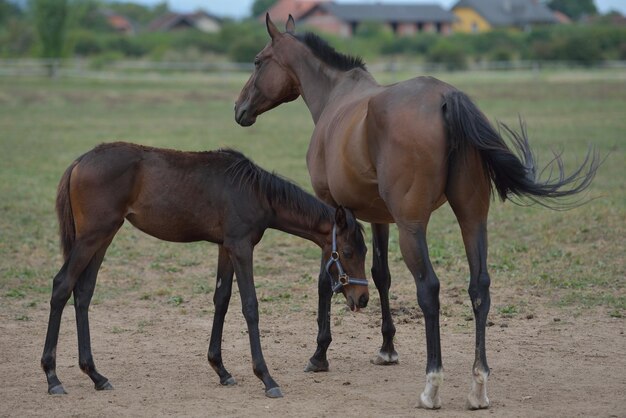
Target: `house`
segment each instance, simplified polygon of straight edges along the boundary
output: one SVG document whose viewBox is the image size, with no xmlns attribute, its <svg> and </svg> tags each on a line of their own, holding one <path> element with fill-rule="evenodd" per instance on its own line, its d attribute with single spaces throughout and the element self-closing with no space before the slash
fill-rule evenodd
<svg viewBox="0 0 626 418">
<path fill-rule="evenodd" d="M 319 4 L 327 2 L 330 0 L 279 0 L 271 6 L 267 11 L 275 23 L 282 23 L 286 22 L 290 13 L 297 22 L 301 16 Z M 266 12 L 264 12 L 258 17 L 260 21 L 265 21 L 265 16 Z"/>
<path fill-rule="evenodd" d="M 169 12 L 161 16 L 150 23 L 148 27 L 149 31 L 172 31 L 189 29 L 194 28 L 204 32 L 211 33 L 219 32 L 221 28 L 221 19 L 206 12 L 200 10 L 193 13 L 181 13 Z"/>
<path fill-rule="evenodd" d="M 107 9 L 97 11 L 103 17 L 107 24 L 111 29 L 117 33 L 127 35 L 133 35 L 135 32 L 135 28 L 133 24 L 130 19 L 111 10 Z"/>
<path fill-rule="evenodd" d="M 451 9 L 458 19 L 453 25 L 453 31 L 471 33 L 482 32 L 497 28 L 514 28 L 522 30 L 527 30 L 534 26 L 558 23 L 557 19 L 549 8 L 543 3 L 538 0 L 460 0 Z"/>
<path fill-rule="evenodd" d="M 337 3 L 330 1 L 292 0 L 279 0 L 273 7 L 268 10 L 272 19 L 279 22 L 286 21 L 290 13 L 298 23 L 325 32 L 348 37 L 353 35 L 361 24 L 367 22 L 379 23 L 386 26 L 397 35 L 410 35 L 420 32 L 430 32 L 446 34 L 450 33 L 455 18 L 454 14 L 435 4 L 415 4 L 353 3 Z"/>
</svg>

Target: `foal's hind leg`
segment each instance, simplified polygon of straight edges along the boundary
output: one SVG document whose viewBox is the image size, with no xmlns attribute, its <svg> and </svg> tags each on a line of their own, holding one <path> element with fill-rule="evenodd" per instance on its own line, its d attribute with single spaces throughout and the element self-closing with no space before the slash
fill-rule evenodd
<svg viewBox="0 0 626 418">
<path fill-rule="evenodd" d="M 94 384 L 95 390 L 109 390 L 113 389 L 107 378 L 97 372 L 93 358 L 91 348 L 88 314 L 89 307 L 94 291 L 98 272 L 103 260 L 107 249 L 111 241 L 112 237 L 98 250 L 79 279 L 74 289 L 74 300 L 78 340 L 79 356 L 79 363 L 80 369 L 90 377 Z"/>
<path fill-rule="evenodd" d="M 224 247 L 220 244 L 219 249 L 217 272 L 217 282 L 213 300 L 214 300 L 215 311 L 208 353 L 208 361 L 219 377 L 221 385 L 232 385 L 237 384 L 235 380 L 225 368 L 222 359 L 222 351 L 221 347 L 224 321 L 227 313 L 232 291 L 232 284 L 234 272 L 231 261 Z"/>
<path fill-rule="evenodd" d="M 373 364 L 381 365 L 398 364 L 398 355 L 394 348 L 393 339 L 396 331 L 390 311 L 389 300 L 389 291 L 391 280 L 388 264 L 388 250 L 389 228 L 389 224 L 376 224 L 372 223 L 372 229 L 373 237 L 372 241 L 373 245 L 373 264 L 371 272 L 375 284 L 380 296 L 381 312 L 382 318 L 381 331 L 383 339 L 382 345 L 380 350 L 376 357 L 371 360 Z"/>
<path fill-rule="evenodd" d="M 85 241 L 77 240 L 68 258 L 61 269 L 54 278 L 50 306 L 51 306 L 47 332 L 44 348 L 41 360 L 41 365 L 46 375 L 48 383 L 48 392 L 51 394 L 64 394 L 66 393 L 56 373 L 56 351 L 62 314 L 65 306 L 76 285 L 77 281 L 92 259 L 97 250 L 102 245 L 102 240 L 93 240 Z"/>
</svg>

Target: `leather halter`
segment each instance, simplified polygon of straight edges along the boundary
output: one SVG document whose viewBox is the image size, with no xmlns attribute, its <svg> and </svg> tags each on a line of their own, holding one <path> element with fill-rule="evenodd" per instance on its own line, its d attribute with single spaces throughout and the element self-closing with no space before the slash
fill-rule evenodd
<svg viewBox="0 0 626 418">
<path fill-rule="evenodd" d="M 339 254 L 337 250 L 336 229 L 338 229 L 334 223 L 332 233 L 332 250 L 330 258 L 326 264 L 325 269 L 330 280 L 331 288 L 334 293 L 339 293 L 344 285 L 357 285 L 368 286 L 367 280 L 362 278 L 356 278 L 348 276 L 345 272 L 339 258 Z M 333 264 L 336 264 L 338 272 L 338 276 L 336 280 L 329 270 Z"/>
</svg>

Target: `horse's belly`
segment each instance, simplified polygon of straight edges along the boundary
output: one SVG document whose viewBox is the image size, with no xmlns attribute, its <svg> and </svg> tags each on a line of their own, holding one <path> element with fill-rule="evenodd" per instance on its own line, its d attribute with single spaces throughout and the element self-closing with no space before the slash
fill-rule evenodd
<svg viewBox="0 0 626 418">
<path fill-rule="evenodd" d="M 334 201 L 352 210 L 357 218 L 363 221 L 373 223 L 393 223 L 394 221 L 385 202 L 378 193 L 378 186 L 358 184 L 352 183 L 351 187 L 331 187 L 331 195 Z"/>
</svg>

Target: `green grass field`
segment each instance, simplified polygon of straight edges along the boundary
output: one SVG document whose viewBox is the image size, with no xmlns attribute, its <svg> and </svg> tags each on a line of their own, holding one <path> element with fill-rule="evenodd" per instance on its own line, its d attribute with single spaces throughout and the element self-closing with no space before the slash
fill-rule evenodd
<svg viewBox="0 0 626 418">
<path fill-rule="evenodd" d="M 58 179 L 73 159 L 99 143 L 120 140 L 185 150 L 207 150 L 222 147 L 236 147 L 262 166 L 286 176 L 310 191 L 305 155 L 313 125 L 302 99 L 261 116 L 252 128 L 240 128 L 233 119 L 233 102 L 248 76 L 233 74 L 144 81 L 90 81 L 84 80 L 0 79 L 0 304 L 11 309 L 14 320 L 29 320 L 29 311 L 48 302 L 52 278 L 61 265 L 54 202 Z M 563 150 L 567 168 L 580 164 L 589 144 L 595 145 L 605 159 L 591 188 L 589 203 L 572 211 L 561 212 L 494 201 L 490 218 L 490 266 L 494 292 L 503 295 L 495 301 L 493 311 L 508 315 L 522 314 L 531 299 L 540 295 L 541 301 L 580 313 L 589 308 L 603 309 L 608 316 L 626 316 L 625 264 L 626 236 L 626 74 L 623 70 L 533 73 L 460 73 L 435 75 L 468 92 L 492 121 L 498 120 L 517 127 L 518 114 L 525 118 L 531 142 L 542 164 L 551 160 L 551 151 Z M 119 298 L 121 303 L 146 298 L 176 306 L 193 298 L 213 293 L 216 247 L 202 243 L 184 245 L 162 243 L 126 225 L 117 236 L 108 253 L 100 275 L 94 303 L 105 298 Z M 259 246 L 255 259 L 257 286 L 263 309 L 298 309 L 301 299 L 313 297 L 297 290 L 314 287 L 319 251 L 312 243 L 272 231 Z M 444 314 L 455 314 L 455 304 L 446 304 L 446 288 L 464 295 L 468 272 L 458 226 L 447 205 L 433 215 L 429 230 L 430 252 L 442 285 Z M 392 297 L 415 303 L 414 287 L 397 248 L 397 235 L 393 227 L 391 241 Z M 410 76 L 397 74 L 378 77 L 381 82 L 391 82 Z"/>
</svg>

